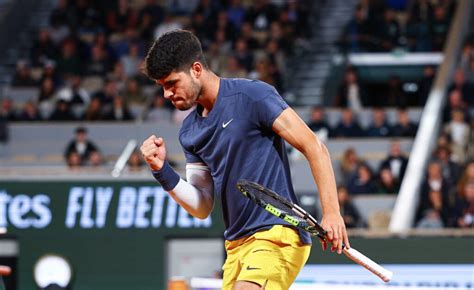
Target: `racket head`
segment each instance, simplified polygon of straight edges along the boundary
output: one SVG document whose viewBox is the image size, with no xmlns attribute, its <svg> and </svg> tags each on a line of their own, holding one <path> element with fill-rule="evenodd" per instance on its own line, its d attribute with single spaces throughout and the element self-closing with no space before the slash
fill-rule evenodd
<svg viewBox="0 0 474 290">
<path fill-rule="evenodd" d="M 325 239 L 326 233 L 314 217 L 313 217 L 300 207 L 273 191 L 255 182 L 242 179 L 237 182 L 237 188 L 247 197 L 259 206 L 274 215 L 284 220 L 290 224 L 320 238 Z"/>
</svg>

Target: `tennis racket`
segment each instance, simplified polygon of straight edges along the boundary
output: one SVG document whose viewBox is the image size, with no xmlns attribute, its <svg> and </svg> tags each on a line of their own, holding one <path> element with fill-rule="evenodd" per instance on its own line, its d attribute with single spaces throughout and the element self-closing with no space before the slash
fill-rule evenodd
<svg viewBox="0 0 474 290">
<path fill-rule="evenodd" d="M 318 221 L 299 206 L 289 201 L 283 197 L 257 183 L 246 180 L 239 180 L 236 187 L 247 197 L 256 203 L 256 204 L 272 214 L 284 220 L 290 224 L 307 232 L 314 236 L 316 236 L 322 240 L 327 241 L 327 236 L 326 231 L 322 228 Z M 343 252 L 351 260 L 367 269 L 380 278 L 385 282 L 389 282 L 393 276 L 392 272 L 384 268 L 353 248 L 347 249 L 343 243 Z"/>
</svg>

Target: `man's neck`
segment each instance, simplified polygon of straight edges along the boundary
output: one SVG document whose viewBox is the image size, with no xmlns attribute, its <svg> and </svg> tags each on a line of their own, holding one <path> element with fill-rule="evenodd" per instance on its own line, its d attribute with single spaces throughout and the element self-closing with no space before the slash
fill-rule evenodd
<svg viewBox="0 0 474 290">
<path fill-rule="evenodd" d="M 202 114 L 203 117 L 207 117 L 210 112 L 214 106 L 217 99 L 218 94 L 220 85 L 220 78 L 212 72 L 207 72 L 203 77 L 202 84 L 203 82 L 201 95 L 198 100 L 199 104 L 204 107 Z"/>
</svg>

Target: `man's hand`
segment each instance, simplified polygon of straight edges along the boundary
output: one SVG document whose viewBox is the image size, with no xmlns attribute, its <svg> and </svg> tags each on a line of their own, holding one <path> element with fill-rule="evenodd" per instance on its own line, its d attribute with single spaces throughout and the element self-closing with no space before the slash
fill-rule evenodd
<svg viewBox="0 0 474 290">
<path fill-rule="evenodd" d="M 342 244 L 345 243 L 345 248 L 349 249 L 350 247 L 349 241 L 345 225 L 342 216 L 338 213 L 336 214 L 331 214 L 323 215 L 321 225 L 327 232 L 327 241 L 321 241 L 323 249 L 324 251 L 327 247 L 327 242 L 330 242 L 332 244 L 331 251 L 337 250 L 338 254 L 342 254 Z"/>
<path fill-rule="evenodd" d="M 160 170 L 163 166 L 164 162 L 166 159 L 166 149 L 165 144 L 163 138 L 159 138 L 153 135 L 146 139 L 140 148 L 142 154 L 149 167 L 154 171 Z"/>
</svg>

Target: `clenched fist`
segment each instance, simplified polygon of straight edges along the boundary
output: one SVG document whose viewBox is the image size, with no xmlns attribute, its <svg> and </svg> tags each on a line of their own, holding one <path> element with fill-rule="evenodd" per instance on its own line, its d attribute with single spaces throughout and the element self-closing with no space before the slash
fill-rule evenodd
<svg viewBox="0 0 474 290">
<path fill-rule="evenodd" d="M 154 171 L 160 170 L 163 166 L 164 162 L 166 159 L 166 149 L 164 140 L 161 137 L 159 138 L 154 135 L 152 135 L 144 141 L 140 149 L 143 156 L 149 167 Z"/>
</svg>

